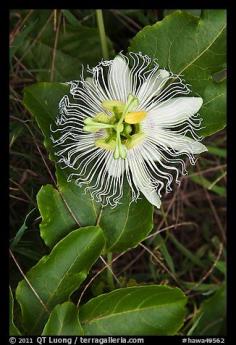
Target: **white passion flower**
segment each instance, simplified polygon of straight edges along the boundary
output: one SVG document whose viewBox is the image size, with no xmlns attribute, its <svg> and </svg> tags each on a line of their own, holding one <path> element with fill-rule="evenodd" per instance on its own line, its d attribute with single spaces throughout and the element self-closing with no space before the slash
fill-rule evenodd
<svg viewBox="0 0 236 345">
<path fill-rule="evenodd" d="M 186 97 L 190 90 L 177 75 L 159 68 L 157 61 L 138 53 L 129 53 L 127 57 L 121 53 L 112 60 L 100 62 L 96 67 L 87 70 L 91 77 L 84 79 L 82 72 L 81 80 L 69 82 L 70 88 L 70 99 L 66 94 L 59 103 L 59 114 L 56 120 L 56 125 L 51 126 L 51 137 L 61 168 L 71 167 L 72 171 L 68 177 L 68 181 L 73 181 L 78 185 L 91 193 L 92 198 L 104 205 L 110 204 L 114 208 L 123 196 L 125 180 L 130 185 L 132 201 L 136 201 L 142 194 L 147 198 L 149 202 L 159 208 L 161 204 L 161 192 L 170 192 L 173 179 L 179 184 L 179 174 L 186 174 L 184 157 L 188 157 L 191 164 L 195 164 L 194 154 L 198 154 L 208 149 L 198 141 L 202 140 L 197 134 L 201 124 L 201 120 L 197 114 L 203 102 L 201 97 Z"/>
</svg>

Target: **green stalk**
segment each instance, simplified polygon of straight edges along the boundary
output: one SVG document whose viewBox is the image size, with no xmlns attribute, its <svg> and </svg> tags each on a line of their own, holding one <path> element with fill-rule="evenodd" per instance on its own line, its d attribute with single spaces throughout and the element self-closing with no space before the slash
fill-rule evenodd
<svg viewBox="0 0 236 345">
<path fill-rule="evenodd" d="M 104 59 L 107 60 L 109 58 L 107 42 L 105 31 L 104 23 L 103 19 L 103 15 L 102 10 L 97 9 L 96 12 L 97 21 L 99 32 L 99 33 L 101 44 L 102 51 Z"/>
<path fill-rule="evenodd" d="M 115 286 L 114 285 L 113 276 L 111 271 L 112 269 L 112 253 L 110 252 L 108 253 L 107 254 L 107 263 L 110 267 L 110 269 L 107 269 L 107 281 L 108 285 L 111 290 L 114 290 Z"/>
<path fill-rule="evenodd" d="M 132 111 L 139 103 L 138 99 L 132 95 L 130 94 L 128 97 L 127 103 L 126 104 L 124 108 L 121 116 L 119 121 L 116 126 L 116 133 L 117 131 L 116 138 L 116 147 L 114 153 L 114 159 L 118 159 L 120 157 L 124 159 L 126 158 L 126 154 L 127 155 L 125 146 L 122 144 L 121 140 L 120 135 L 124 128 L 122 124 L 126 114 L 130 111 Z"/>
</svg>

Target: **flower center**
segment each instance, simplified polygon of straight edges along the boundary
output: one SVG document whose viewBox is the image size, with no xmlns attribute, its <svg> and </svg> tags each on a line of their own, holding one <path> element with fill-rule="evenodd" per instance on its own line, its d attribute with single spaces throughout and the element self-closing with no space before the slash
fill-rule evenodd
<svg viewBox="0 0 236 345">
<path fill-rule="evenodd" d="M 135 110 L 139 104 L 138 98 L 130 94 L 126 103 L 114 100 L 109 100 L 102 102 L 102 105 L 105 110 L 111 112 L 112 116 L 108 115 L 105 113 L 98 113 L 92 118 L 86 118 L 84 121 L 84 125 L 83 129 L 88 132 L 96 132 L 102 129 L 104 129 L 106 133 L 104 138 L 96 140 L 95 145 L 104 149 L 114 151 L 113 155 L 115 159 L 121 158 L 125 159 L 127 155 L 127 149 L 131 149 L 141 141 L 144 137 L 144 135 L 141 130 L 140 123 L 146 116 L 148 112 L 142 111 L 135 111 Z"/>
</svg>

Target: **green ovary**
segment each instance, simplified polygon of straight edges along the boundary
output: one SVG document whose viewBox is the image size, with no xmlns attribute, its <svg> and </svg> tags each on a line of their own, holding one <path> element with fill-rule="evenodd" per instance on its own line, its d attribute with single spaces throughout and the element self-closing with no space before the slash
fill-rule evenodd
<svg viewBox="0 0 236 345">
<path fill-rule="evenodd" d="M 115 160 L 119 158 L 125 159 L 127 155 L 127 150 L 131 149 L 144 139 L 145 135 L 142 133 L 140 123 L 143 118 L 146 117 L 146 112 L 135 111 L 139 103 L 138 99 L 130 94 L 126 104 L 116 100 L 112 101 L 108 100 L 103 102 L 102 105 L 104 109 L 112 113 L 112 116 L 108 115 L 105 113 L 98 113 L 94 118 L 86 118 L 84 121 L 84 131 L 91 132 L 96 132 L 102 129 L 106 132 L 103 138 L 96 140 L 95 145 L 103 149 L 114 152 L 113 156 Z M 125 118 L 132 119 L 132 123 L 126 122 Z"/>
</svg>

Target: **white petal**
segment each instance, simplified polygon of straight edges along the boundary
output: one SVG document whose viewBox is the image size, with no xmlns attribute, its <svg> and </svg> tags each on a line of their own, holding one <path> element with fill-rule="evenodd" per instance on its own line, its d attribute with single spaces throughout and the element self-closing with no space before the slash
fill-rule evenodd
<svg viewBox="0 0 236 345">
<path fill-rule="evenodd" d="M 153 190 L 151 186 L 150 189 L 145 189 L 140 186 L 140 190 L 142 193 L 151 204 L 155 206 L 159 209 L 161 205 L 161 200 L 157 193 L 155 189 L 154 188 Z"/>
<path fill-rule="evenodd" d="M 141 101 L 140 107 L 144 107 L 149 98 L 151 98 L 159 94 L 168 79 L 169 75 L 170 75 L 168 71 L 160 69 L 152 76 L 147 78 L 147 79 L 142 85 L 137 94 L 138 99 Z"/>
<path fill-rule="evenodd" d="M 171 148 L 179 152 L 185 152 L 194 154 L 198 154 L 202 152 L 207 151 L 207 148 L 203 144 L 184 135 L 179 134 L 172 131 L 161 129 L 155 131 L 155 136 L 156 142 L 163 145 Z"/>
<path fill-rule="evenodd" d="M 128 157 L 128 162 L 134 184 L 137 189 L 139 189 L 149 202 L 158 208 L 160 208 L 161 202 L 160 198 L 157 193 L 155 189 L 150 181 L 150 178 L 147 172 L 144 167 L 145 165 L 144 161 L 140 154 L 139 153 L 136 157 L 135 152 L 135 148 L 134 150 L 130 150 Z"/>
<path fill-rule="evenodd" d="M 203 101 L 201 97 L 178 97 L 172 99 L 165 102 L 160 103 L 159 105 L 148 112 L 148 119 L 159 126 L 164 127 L 171 127 L 177 124 L 181 123 L 186 120 L 190 117 L 198 112 L 202 105 Z"/>
<path fill-rule="evenodd" d="M 129 94 L 131 92 L 131 88 L 130 71 L 128 65 L 125 60 L 122 56 L 118 55 L 114 59 L 109 71 L 108 78 L 108 80 L 109 90 L 111 94 L 113 99 L 121 101 L 126 102 Z"/>
<path fill-rule="evenodd" d="M 182 138 L 183 142 L 181 143 L 177 143 L 175 149 L 180 152 L 184 152 L 187 151 L 191 153 L 198 154 L 203 152 L 208 151 L 205 145 L 204 145 L 198 141 L 192 139 L 183 135 Z"/>
<path fill-rule="evenodd" d="M 160 151 L 157 146 L 153 145 L 150 148 L 150 143 L 146 140 L 139 146 L 140 148 L 142 144 L 142 156 L 144 160 L 148 162 L 153 161 L 153 162 L 158 161 L 160 161 L 162 158 Z"/>
</svg>

